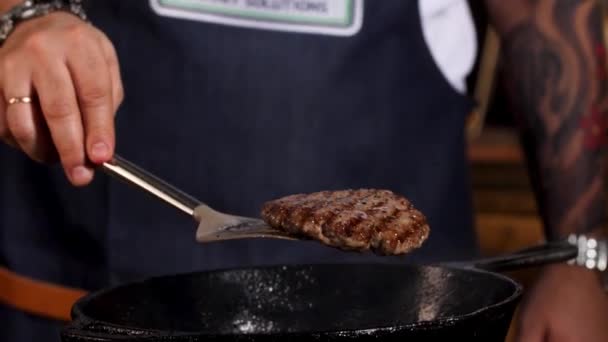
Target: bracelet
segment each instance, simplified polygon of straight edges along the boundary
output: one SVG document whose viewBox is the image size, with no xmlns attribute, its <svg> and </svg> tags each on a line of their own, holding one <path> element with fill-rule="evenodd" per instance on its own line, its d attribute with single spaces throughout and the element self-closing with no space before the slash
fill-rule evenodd
<svg viewBox="0 0 608 342">
<path fill-rule="evenodd" d="M 604 271 L 608 268 L 608 243 L 604 240 L 600 240 L 582 235 L 571 234 L 568 238 L 568 242 L 578 248 L 578 254 L 576 258 L 570 261 L 570 264 L 574 264 L 591 270 Z"/>
<path fill-rule="evenodd" d="M 608 292 L 608 272 L 606 272 L 608 265 L 608 244 L 607 240 L 588 237 L 584 235 L 571 234 L 568 238 L 569 243 L 577 247 L 578 251 L 577 257 L 569 261 L 568 264 L 586 268 L 587 269 L 597 272 L 599 277 L 598 279 L 606 292 Z"/>
<path fill-rule="evenodd" d="M 38 17 L 43 16 L 56 11 L 65 11 L 75 15 L 83 20 L 88 22 L 87 16 L 83 7 L 83 0 L 24 0 L 21 4 L 17 5 L 0 17 L 0 46 L 2 45 L 14 29 L 17 24 L 26 20 Z"/>
</svg>

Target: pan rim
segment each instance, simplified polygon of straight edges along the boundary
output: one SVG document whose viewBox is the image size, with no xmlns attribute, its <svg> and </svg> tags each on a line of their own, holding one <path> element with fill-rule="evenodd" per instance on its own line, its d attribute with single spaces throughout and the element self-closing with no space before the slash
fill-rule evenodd
<svg viewBox="0 0 608 342">
<path fill-rule="evenodd" d="M 111 333 L 128 330 L 133 337 L 137 336 L 142 337 L 148 336 L 161 337 L 220 337 L 239 336 L 262 337 L 272 335 L 279 335 L 287 337 L 306 336 L 338 336 L 346 334 L 353 334 L 360 335 L 397 332 L 403 330 L 431 328 L 438 326 L 454 325 L 493 310 L 518 300 L 523 295 L 523 287 L 520 283 L 505 275 L 495 272 L 478 269 L 472 266 L 452 266 L 439 263 L 421 264 L 404 263 L 400 264 L 377 262 L 331 262 L 327 263 L 266 264 L 268 265 L 230 267 L 146 277 L 138 280 L 108 287 L 89 293 L 78 300 L 73 306 L 71 312 L 74 328 L 95 328 L 95 331 Z M 451 271 L 483 274 L 504 282 L 513 287 L 512 294 L 497 302 L 464 314 L 440 318 L 430 321 L 421 321 L 407 324 L 382 326 L 348 330 L 341 329 L 335 330 L 302 331 L 294 332 L 283 331 L 266 333 L 262 332 L 248 333 L 212 333 L 201 331 L 173 331 L 137 327 L 114 323 L 91 317 L 84 312 L 84 307 L 98 297 L 116 290 L 148 282 L 174 278 L 187 278 L 194 275 L 215 273 L 283 268 L 297 268 L 321 266 L 337 267 L 346 265 L 367 266 L 387 266 L 421 268 L 438 268 Z M 73 330 L 67 325 L 67 330 Z"/>
</svg>

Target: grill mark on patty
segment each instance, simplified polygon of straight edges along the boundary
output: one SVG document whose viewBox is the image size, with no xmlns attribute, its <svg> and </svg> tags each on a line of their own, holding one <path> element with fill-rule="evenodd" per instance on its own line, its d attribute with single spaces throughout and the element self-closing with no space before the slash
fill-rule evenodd
<svg viewBox="0 0 608 342">
<path fill-rule="evenodd" d="M 308 206 L 304 208 L 305 212 L 304 213 L 298 212 L 297 204 L 289 206 L 296 209 L 292 209 L 292 220 L 291 229 L 295 227 L 304 227 L 307 222 L 315 223 L 315 219 L 312 217 L 317 213 L 323 208 L 327 206 L 327 200 L 330 196 L 330 192 L 323 192 L 325 196 L 325 201 L 319 201 L 315 202 L 314 196 L 311 196 L 311 200 L 307 202 L 308 204 L 312 203 L 312 206 Z M 347 197 L 347 194 L 343 194 L 343 195 L 336 199 L 341 200 Z M 321 227 L 315 227 L 318 234 L 320 234 L 322 229 Z M 320 222 L 316 222 L 316 223 L 320 225 Z"/>
<path fill-rule="evenodd" d="M 376 216 L 377 212 L 376 208 L 386 206 L 388 200 L 383 198 L 378 199 L 374 198 L 377 197 L 374 193 L 372 200 L 376 200 L 372 207 L 366 209 L 367 202 L 363 201 L 361 203 L 362 209 L 369 219 L 368 221 L 361 221 L 355 228 L 359 231 L 364 230 L 364 227 L 361 226 L 365 224 L 368 226 L 367 233 L 364 237 L 370 239 L 373 232 L 375 232 L 378 228 L 378 217 Z"/>
<path fill-rule="evenodd" d="M 377 215 L 374 215 L 374 219 L 380 222 L 376 222 L 374 229 L 377 237 L 382 231 L 381 227 L 387 227 L 386 231 L 393 231 L 392 227 L 394 222 L 398 221 L 400 217 L 399 214 L 399 210 L 398 206 L 394 205 L 389 209 L 381 209 L 382 214 L 379 218 Z M 377 242 L 372 240 L 369 247 L 378 252 L 383 252 L 382 243 L 383 238 L 380 239 L 376 238 Z M 389 200 L 385 200 L 380 207 L 386 206 Z M 387 210 L 391 210 L 390 212 Z M 392 244 L 395 245 L 396 243 Z M 396 248 L 396 246 L 393 247 Z"/>
<path fill-rule="evenodd" d="M 354 196 L 350 199 L 350 203 L 342 209 L 340 210 L 333 209 L 329 210 L 331 216 L 327 219 L 325 221 L 321 226 L 321 230 L 325 235 L 326 227 L 332 227 L 334 224 L 336 219 L 339 217 L 340 213 L 347 211 L 352 211 L 358 203 L 358 201 L 364 201 L 365 199 L 373 196 L 373 194 L 367 194 L 359 199 Z M 350 218 L 356 221 L 352 223 L 353 228 L 360 224 L 364 220 L 359 216 L 355 216 Z"/>
<path fill-rule="evenodd" d="M 295 234 L 318 240 L 330 246 L 353 250 L 371 250 L 379 254 L 401 254 L 419 247 L 428 236 L 429 230 L 426 218 L 422 213 L 415 209 L 410 201 L 387 190 L 360 189 L 358 190 L 324 191 L 310 194 L 303 194 L 287 196 L 280 199 L 268 202 L 263 206 L 262 217 L 273 227 Z"/>
</svg>

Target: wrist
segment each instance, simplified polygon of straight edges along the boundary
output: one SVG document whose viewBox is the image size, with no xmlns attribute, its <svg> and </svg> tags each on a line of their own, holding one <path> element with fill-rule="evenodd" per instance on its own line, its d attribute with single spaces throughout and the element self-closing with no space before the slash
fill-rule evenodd
<svg viewBox="0 0 608 342">
<path fill-rule="evenodd" d="M 586 268 L 573 265 L 561 264 L 554 264 L 543 267 L 542 276 L 546 276 L 556 278 L 562 281 L 581 283 L 594 285 L 598 285 L 606 290 L 606 283 L 603 274 L 595 270 L 591 270 Z"/>
<path fill-rule="evenodd" d="M 0 15 L 3 14 L 7 13 L 9 10 L 23 2 L 23 0 L 6 0 L 0 2 Z"/>
<path fill-rule="evenodd" d="M 87 22 L 87 17 L 83 7 L 83 0 L 26 0 L 19 2 L 3 13 L 0 17 L 0 45 L 1 47 L 17 25 L 30 19 L 48 15 L 48 14 L 59 11 L 70 13 Z"/>
<path fill-rule="evenodd" d="M 587 281 L 598 281 L 598 272 L 594 270 L 590 270 L 583 267 L 579 267 L 574 265 L 560 264 L 550 264 L 542 268 L 544 272 L 560 274 L 566 279 L 579 279 Z"/>
</svg>

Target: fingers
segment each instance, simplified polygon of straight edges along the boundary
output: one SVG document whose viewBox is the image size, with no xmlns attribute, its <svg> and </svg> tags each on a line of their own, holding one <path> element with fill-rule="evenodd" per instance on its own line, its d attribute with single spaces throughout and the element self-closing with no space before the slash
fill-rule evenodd
<svg viewBox="0 0 608 342">
<path fill-rule="evenodd" d="M 12 147 L 17 148 L 18 146 L 13 137 L 8 126 L 6 115 L 6 102 L 4 99 L 4 95 L 0 93 L 0 140 Z"/>
<path fill-rule="evenodd" d="M 87 164 L 84 142 L 84 131 L 76 94 L 70 73 L 64 64 L 56 63 L 44 68 L 44 73 L 33 73 L 33 83 L 38 95 L 39 103 L 56 149 L 59 155 L 67 177 L 75 185 L 86 185 L 93 179 L 93 170 Z"/>
<path fill-rule="evenodd" d="M 14 147 L 21 149 L 32 159 L 39 162 L 49 162 L 54 160 L 56 155 L 46 126 L 39 116 L 37 104 L 33 103 L 21 103 L 7 104 L 3 97 L 1 106 L 5 108 L 0 129 L 5 142 Z M 6 73 L 5 80 L 8 84 L 12 84 L 11 90 L 13 94 L 7 98 L 27 96 L 33 98 L 29 73 L 24 69 L 15 68 Z"/>
<path fill-rule="evenodd" d="M 6 109 L 5 121 L 8 133 L 7 137 L 4 141 L 8 144 L 21 150 L 33 160 L 44 163 L 56 161 L 56 153 L 54 150 L 50 136 L 44 122 L 41 120 L 39 111 L 36 105 L 19 103 L 10 105 Z"/>
<path fill-rule="evenodd" d="M 54 146 L 52 139 L 51 134 L 38 104 L 31 106 L 33 115 L 34 124 L 36 128 L 37 140 L 36 149 L 35 153 L 36 157 L 34 160 L 44 163 L 53 163 L 59 161 L 59 156 Z"/>
<path fill-rule="evenodd" d="M 106 62 L 109 69 L 110 73 L 112 88 L 112 96 L 114 108 L 115 113 L 122 102 L 124 97 L 124 91 L 121 77 L 120 72 L 120 68 L 118 58 L 115 50 L 112 44 L 103 33 L 100 32 L 100 41 L 103 51 Z"/>
<path fill-rule="evenodd" d="M 17 146 L 24 150 L 25 153 L 31 156 L 32 148 L 35 143 L 35 130 L 32 118 L 31 108 L 31 104 L 12 104 L 5 107 L 4 120 L 7 131 L 6 135 L 11 137 Z M 13 97 L 29 96 L 31 92 L 30 74 L 22 68 L 13 68 L 6 71 L 4 79 L 6 84 L 12 84 L 9 94 L 6 86 L 7 94 L 7 100 Z"/>
<path fill-rule="evenodd" d="M 115 145 L 114 114 L 122 100 L 123 92 L 116 52 L 104 34 L 74 17 L 58 13 L 35 19 L 36 25 L 29 22 L 15 30 L 0 52 L 0 90 L 3 94 L 0 104 L 0 139 L 8 144 L 16 146 L 36 161 L 47 161 L 49 156 L 58 156 L 68 178 L 73 185 L 86 185 L 93 179 L 92 163 L 97 164 L 110 160 L 113 154 Z M 4 104 L 7 96 L 21 97 L 32 95 L 37 94 L 37 103 L 27 104 Z"/>
<path fill-rule="evenodd" d="M 94 163 L 99 164 L 110 160 L 114 150 L 114 108 L 112 82 L 110 71 L 100 45 L 95 42 L 90 42 L 91 46 L 81 49 L 81 53 L 77 55 L 71 55 L 67 62 L 73 79 L 82 117 L 86 139 L 85 143 L 88 159 Z"/>
</svg>

